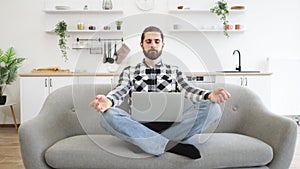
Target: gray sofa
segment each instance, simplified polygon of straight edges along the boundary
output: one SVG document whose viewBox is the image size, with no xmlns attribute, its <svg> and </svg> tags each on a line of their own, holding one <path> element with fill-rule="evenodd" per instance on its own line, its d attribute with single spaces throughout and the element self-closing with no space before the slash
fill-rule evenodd
<svg viewBox="0 0 300 169">
<path fill-rule="evenodd" d="M 109 134 L 100 127 L 99 120 L 99 115 L 88 105 L 94 96 L 100 93 L 105 94 L 111 90 L 111 86 L 102 84 L 92 85 L 84 84 L 86 85 L 73 85 L 64 87 L 57 90 L 48 96 L 38 116 L 33 119 L 22 124 L 19 129 L 19 135 L 22 157 L 26 169 L 47 169 L 51 168 L 68 169 L 87 169 L 91 168 L 98 169 L 200 169 L 231 168 L 276 169 L 288 169 L 292 160 L 295 147 L 297 132 L 297 126 L 295 122 L 290 119 L 276 115 L 266 109 L 259 98 L 249 89 L 238 86 L 226 84 L 205 84 L 199 85 L 204 88 L 212 89 L 218 86 L 223 86 L 232 94 L 232 98 L 222 105 L 224 108 L 224 112 L 221 121 L 216 125 L 204 133 L 196 135 L 187 141 L 196 145 L 201 152 L 202 158 L 197 160 L 192 160 L 182 156 L 170 153 L 165 153 L 159 157 L 151 156 L 142 152 L 136 147 Z M 127 110 L 129 106 L 123 102 L 122 108 Z"/>
</svg>

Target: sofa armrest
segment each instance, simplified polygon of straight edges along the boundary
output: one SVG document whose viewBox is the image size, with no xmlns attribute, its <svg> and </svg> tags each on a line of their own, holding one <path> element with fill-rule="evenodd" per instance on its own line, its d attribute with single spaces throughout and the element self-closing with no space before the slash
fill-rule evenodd
<svg viewBox="0 0 300 169">
<path fill-rule="evenodd" d="M 237 128 L 236 132 L 262 140 L 273 148 L 273 159 L 268 166 L 272 169 L 288 169 L 291 163 L 294 154 L 296 141 L 297 137 L 297 124 L 293 120 L 283 116 L 278 115 L 271 111 L 266 108 L 260 98 L 252 91 L 246 88 L 239 90 L 234 103 L 232 103 L 228 109 L 230 111 L 237 114 L 241 114 L 241 118 L 239 124 Z"/>
<path fill-rule="evenodd" d="M 22 158 L 26 169 L 46 169 L 50 168 L 46 163 L 44 157 L 45 151 L 52 145 L 56 142 L 71 135 L 75 135 L 77 134 L 84 133 L 77 119 L 77 114 L 73 111 L 72 88 L 70 86 L 59 89 L 48 96 L 41 110 L 38 115 L 34 118 L 21 124 L 19 131 L 19 136 Z"/>
<path fill-rule="evenodd" d="M 22 156 L 24 165 L 25 165 L 26 169 L 45 169 L 49 168 L 44 158 L 45 151 L 52 145 L 58 141 L 71 136 L 86 134 L 106 134 L 105 130 L 100 126 L 98 113 L 88 105 L 94 99 L 96 94 L 107 94 L 111 89 L 111 85 L 107 84 L 75 84 L 60 88 L 51 93 L 46 99 L 40 112 L 36 117 L 22 124 L 19 129 L 19 136 Z"/>
<path fill-rule="evenodd" d="M 270 169 L 288 169 L 291 163 L 294 154 L 296 141 L 297 137 L 297 124 L 292 120 L 286 117 L 277 115 L 264 106 L 261 100 L 255 92 L 246 87 L 243 87 L 231 84 L 218 84 L 208 85 L 206 84 L 201 86 L 209 89 L 218 87 L 222 86 L 230 92 L 232 96 L 225 104 L 224 114 L 217 129 L 217 132 L 230 132 L 237 133 L 257 138 L 263 141 L 269 145 L 273 148 L 273 159 L 268 165 Z"/>
<path fill-rule="evenodd" d="M 273 159 L 269 165 L 268 165 L 270 169 L 284 169 L 284 168 L 288 169 L 290 165 L 293 158 L 297 136 L 297 127 L 296 123 L 292 120 L 282 116 L 277 115 L 265 109 L 257 109 L 252 111 L 249 115 L 247 115 L 243 126 L 241 127 L 240 132 L 246 135 L 254 137 L 259 139 L 265 142 L 273 148 Z"/>
</svg>

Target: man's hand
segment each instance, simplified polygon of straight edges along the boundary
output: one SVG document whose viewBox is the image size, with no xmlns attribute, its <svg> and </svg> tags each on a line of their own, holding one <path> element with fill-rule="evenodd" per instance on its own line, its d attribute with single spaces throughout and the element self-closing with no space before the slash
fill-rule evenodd
<svg viewBox="0 0 300 169">
<path fill-rule="evenodd" d="M 217 88 L 208 95 L 208 99 L 212 101 L 213 102 L 218 103 L 222 103 L 231 97 L 230 93 L 228 92 L 223 88 Z"/>
<path fill-rule="evenodd" d="M 95 99 L 96 100 L 94 100 L 89 104 L 99 112 L 103 112 L 105 111 L 112 106 L 112 104 L 111 100 L 110 100 L 104 95 L 97 95 Z"/>
</svg>

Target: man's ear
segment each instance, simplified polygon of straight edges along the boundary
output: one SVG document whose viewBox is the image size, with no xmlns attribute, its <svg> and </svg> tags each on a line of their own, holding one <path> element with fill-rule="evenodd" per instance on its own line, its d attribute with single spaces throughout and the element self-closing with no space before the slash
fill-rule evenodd
<svg viewBox="0 0 300 169">
<path fill-rule="evenodd" d="M 141 48 L 143 48 L 143 43 L 141 41 L 140 44 Z"/>
</svg>

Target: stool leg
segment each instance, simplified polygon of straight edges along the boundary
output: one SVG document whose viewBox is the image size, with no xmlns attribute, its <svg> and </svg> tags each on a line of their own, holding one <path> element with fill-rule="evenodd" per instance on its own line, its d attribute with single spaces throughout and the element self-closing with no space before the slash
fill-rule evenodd
<svg viewBox="0 0 300 169">
<path fill-rule="evenodd" d="M 10 107 L 11 112 L 13 117 L 14 123 L 15 128 L 18 129 L 18 128 L 15 115 L 14 110 L 12 104 Z"/>
</svg>

